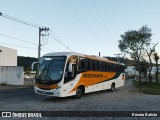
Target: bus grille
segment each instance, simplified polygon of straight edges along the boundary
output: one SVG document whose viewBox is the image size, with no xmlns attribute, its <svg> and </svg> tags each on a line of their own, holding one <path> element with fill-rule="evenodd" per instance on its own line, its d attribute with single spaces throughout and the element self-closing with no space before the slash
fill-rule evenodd
<svg viewBox="0 0 160 120">
<path fill-rule="evenodd" d="M 36 89 L 37 93 L 45 95 L 54 95 L 54 93 L 52 92 L 50 92 L 37 90 Z"/>
</svg>

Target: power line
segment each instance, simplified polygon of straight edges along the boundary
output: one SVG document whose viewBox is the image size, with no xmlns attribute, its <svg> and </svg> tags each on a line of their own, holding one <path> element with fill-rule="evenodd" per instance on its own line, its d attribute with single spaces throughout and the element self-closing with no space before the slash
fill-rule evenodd
<svg viewBox="0 0 160 120">
<path fill-rule="evenodd" d="M 94 19 L 95 23 L 96 23 L 100 24 L 98 25 L 103 34 L 106 36 L 107 33 L 106 32 L 103 28 L 102 26 L 96 18 L 92 11 L 88 6 L 86 2 L 83 0 L 80 1 L 84 4 L 84 5 L 90 14 L 89 15 Z"/>
<path fill-rule="evenodd" d="M 94 1 L 92 3 L 94 4 L 94 8 L 95 6 L 97 13 L 98 11 L 99 18 L 102 18 L 100 20 L 102 21 L 104 25 L 107 29 L 107 31 L 109 34 L 111 38 L 113 38 L 111 33 L 109 29 L 108 30 L 108 26 L 106 22 L 102 16 L 103 16 L 98 7 L 95 1 L 96 0 L 92 0 Z"/>
<path fill-rule="evenodd" d="M 16 38 L 6 35 L 2 34 L 0 34 L 0 36 L 6 37 L 12 39 L 23 42 L 34 45 L 38 45 L 38 44 L 31 42 L 30 42 Z"/>
<path fill-rule="evenodd" d="M 30 44 L 35 45 L 37 46 L 38 44 L 31 42 L 30 42 L 20 39 L 6 35 L 2 34 L 0 34 L 0 36 L 6 37 L 12 39 L 16 40 Z M 0 43 L 3 44 L 9 45 L 22 48 L 25 47 L 24 48 L 32 49 L 36 49 L 38 48 L 33 48 L 24 46 L 23 47 L 21 46 L 7 43 L 1 42 Z M 43 46 L 42 45 L 43 48 L 49 51 L 53 51 L 49 49 Z"/>
<path fill-rule="evenodd" d="M 27 25 L 38 28 L 43 26 L 39 25 L 26 21 L 12 16 L 5 14 L 1 12 L 0 11 L 0 16 L 2 16 L 3 17 L 14 21 L 17 22 Z"/>
<path fill-rule="evenodd" d="M 48 51 L 52 52 L 54 51 L 50 49 L 43 46 L 42 47 Z"/>
<path fill-rule="evenodd" d="M 103 16 L 100 10 L 97 5 L 99 4 L 96 4 L 95 0 L 92 1 L 94 2 L 90 2 L 95 6 L 93 7 L 97 10 L 95 10 L 96 12 L 95 11 L 93 15 L 93 13 L 89 7 L 84 0 L 81 0 L 90 13 L 91 17 L 92 16 L 96 23 L 98 23 L 100 22 L 100 21 L 98 22 L 98 21 L 95 16 L 95 14 L 97 11 L 99 18 L 98 16 L 99 20 L 101 20 L 101 22 L 102 23 L 103 23 L 106 29 L 103 29 L 103 27 L 102 27 L 100 23 L 99 26 L 100 27 L 102 28 L 101 30 L 104 34 L 106 38 L 108 38 L 113 39 L 112 35 L 109 29 L 106 21 L 105 21 Z M 105 44 L 106 42 L 106 41 L 102 39 L 101 39 Z M 110 42 L 112 42 L 113 43 L 111 39 Z M 108 33 L 109 36 L 107 36 Z"/>
<path fill-rule="evenodd" d="M 0 11 L 0 16 L 1 16 L 8 19 L 21 23 L 27 25 L 34 27 L 39 28 L 39 39 L 38 52 L 38 59 L 40 59 L 40 53 L 42 44 L 41 43 L 41 36 L 42 36 L 41 32 L 44 31 L 45 31 L 45 32 L 49 30 L 49 28 L 43 27 L 40 25 L 35 24 L 27 21 L 25 21 L 21 19 L 8 15 L 1 12 Z M 46 41 L 45 41 L 46 43 L 48 42 Z M 43 39 L 42 41 L 44 42 Z"/>
<path fill-rule="evenodd" d="M 23 46 L 12 44 L 7 43 L 3 42 L 0 42 L 0 44 L 8 45 L 21 48 L 34 49 L 38 50 L 36 49 L 38 48 L 35 48 Z"/>
<path fill-rule="evenodd" d="M 71 51 L 74 51 L 64 43 L 57 35 L 50 30 L 51 34 L 50 34 L 53 39 L 54 39 L 63 46 L 67 49 Z"/>
<path fill-rule="evenodd" d="M 60 42 L 63 44 L 64 44 L 62 40 L 51 30 L 50 29 L 51 34 L 53 34 L 58 40 Z"/>
<path fill-rule="evenodd" d="M 81 15 L 77 8 L 70 2 L 72 1 L 66 1 L 64 0 L 64 2 L 67 6 L 78 19 L 85 28 L 87 28 L 87 30 L 94 39 L 96 43 L 99 43 L 97 42 L 101 41 L 103 46 L 104 46 L 104 42 L 103 42 L 101 37 L 97 34 L 90 24 L 85 20 L 84 19 L 83 17 L 83 21 Z M 101 45 L 99 44 L 96 45 L 99 45 L 101 48 Z"/>
<path fill-rule="evenodd" d="M 39 30 L 43 29 L 43 26 L 41 29 L 41 26 L 27 21 L 14 17 L 0 12 L 0 16 L 1 16 L 8 19 L 21 23 L 27 25 L 34 27 L 39 28 Z M 40 56 L 40 52 L 39 54 L 40 50 L 40 47 L 45 44 L 47 44 L 48 40 L 49 39 L 44 39 L 46 40 L 42 39 L 42 40 L 40 39 L 41 37 L 42 36 L 42 38 L 46 35 L 43 36 L 44 35 L 39 34 L 39 49 L 38 56 Z M 53 38 L 62 45 L 66 48 L 70 50 L 71 52 L 72 50 L 65 44 L 64 44 L 60 38 L 52 32 L 53 36 L 52 34 L 52 38 Z M 12 37 L 6 35 L 2 35 L 2 34 L 0 35 L 6 37 L 21 41 L 32 44 L 34 44 L 26 41 L 25 41 Z M 88 28 L 92 29 L 93 32 L 93 28 L 86 22 L 86 23 L 88 27 Z M 98 40 L 96 37 L 97 41 L 98 41 Z M 77 12 L 78 14 L 78 9 Z M 94 35 L 96 34 L 91 34 Z M 41 43 L 42 41 L 42 45 Z M 37 45 L 36 43 L 35 45 Z"/>
<path fill-rule="evenodd" d="M 15 17 L 5 14 L 1 12 L 0 11 L 0 16 L 1 16 L 8 19 L 21 23 L 27 25 L 34 27 L 39 28 L 39 38 L 38 53 L 39 58 L 40 56 L 40 52 L 41 48 L 39 47 L 46 45 L 48 42 L 48 38 L 50 37 L 46 38 L 45 37 L 50 35 L 48 34 L 42 34 L 40 33 L 44 31 L 45 32 L 49 30 L 49 28 L 43 27 L 40 25 L 29 22 Z M 66 48 L 70 50 L 71 51 L 72 51 L 57 35 L 50 30 L 51 32 L 51 37 L 54 39 Z M 0 34 L 1 36 L 17 40 L 23 42 L 31 44 L 37 45 L 37 44 L 30 42 L 15 38 L 7 35 L 1 34 Z M 43 47 L 46 49 L 48 48 Z M 42 36 L 42 40 L 41 38 Z M 14 46 L 16 46 L 15 44 Z"/>
<path fill-rule="evenodd" d="M 87 28 L 88 31 L 92 37 L 94 36 L 89 28 L 90 28 L 90 24 L 89 26 L 86 21 L 85 23 L 80 16 L 77 14 L 79 14 L 78 10 L 74 7 L 72 3 L 68 1 L 70 3 L 68 3 L 64 0 L 64 2 L 67 6 L 77 18 L 85 28 Z M 71 6 L 72 6 L 72 7 L 71 8 Z M 75 9 L 75 10 L 74 11 L 74 9 Z"/>
</svg>

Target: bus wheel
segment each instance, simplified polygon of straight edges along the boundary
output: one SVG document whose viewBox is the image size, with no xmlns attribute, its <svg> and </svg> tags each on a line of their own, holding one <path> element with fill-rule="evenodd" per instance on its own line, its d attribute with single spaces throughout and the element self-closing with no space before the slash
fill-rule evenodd
<svg viewBox="0 0 160 120">
<path fill-rule="evenodd" d="M 115 89 L 115 85 L 116 84 L 112 83 L 110 91 L 113 92 Z"/>
<path fill-rule="evenodd" d="M 83 95 L 84 91 L 83 93 L 83 88 L 82 87 L 78 87 L 76 91 L 76 95 L 73 97 L 77 99 L 79 98 Z"/>
</svg>

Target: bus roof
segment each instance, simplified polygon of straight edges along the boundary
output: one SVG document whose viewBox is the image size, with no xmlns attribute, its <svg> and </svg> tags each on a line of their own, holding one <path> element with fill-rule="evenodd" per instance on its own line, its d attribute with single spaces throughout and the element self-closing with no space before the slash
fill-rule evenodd
<svg viewBox="0 0 160 120">
<path fill-rule="evenodd" d="M 107 58 L 103 58 L 98 56 L 91 55 L 87 55 L 75 52 L 52 52 L 54 53 L 49 53 L 42 56 L 69 56 L 73 55 L 82 56 L 83 57 L 92 59 L 97 60 L 109 62 L 111 63 L 124 65 L 124 64 L 116 62 L 117 61 L 108 60 Z"/>
<path fill-rule="evenodd" d="M 43 55 L 46 56 L 65 56 L 76 55 L 80 55 L 80 53 L 72 52 L 52 52 L 54 53 L 50 53 Z M 81 53 L 81 55 L 82 55 L 82 54 Z"/>
</svg>

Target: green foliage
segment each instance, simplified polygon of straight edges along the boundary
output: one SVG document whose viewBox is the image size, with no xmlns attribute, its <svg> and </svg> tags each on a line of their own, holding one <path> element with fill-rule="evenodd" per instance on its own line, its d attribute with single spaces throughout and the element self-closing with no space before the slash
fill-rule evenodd
<svg viewBox="0 0 160 120">
<path fill-rule="evenodd" d="M 151 94 L 160 95 L 160 84 L 152 83 L 146 83 L 144 87 L 144 93 Z"/>
<path fill-rule="evenodd" d="M 157 83 L 147 83 L 146 82 L 145 87 L 152 88 L 160 89 L 160 83 L 156 84 Z"/>
<path fill-rule="evenodd" d="M 148 62 L 147 62 L 144 60 L 140 62 L 141 70 L 143 73 L 145 77 L 147 74 L 148 66 L 149 66 Z"/>
<path fill-rule="evenodd" d="M 36 58 L 30 57 L 18 56 L 17 61 L 18 59 L 17 64 L 19 66 L 23 66 L 24 67 L 24 71 L 30 71 L 31 69 L 31 65 L 34 61 L 35 62 L 39 60 Z"/>
<path fill-rule="evenodd" d="M 137 59 L 136 57 L 141 57 L 141 55 L 143 52 L 144 50 L 145 52 L 146 47 L 150 45 L 151 39 L 150 39 L 152 35 L 151 33 L 151 29 L 149 28 L 146 27 L 148 26 L 142 26 L 143 27 L 138 30 L 139 31 L 135 30 L 130 30 L 126 32 L 122 35 L 121 36 L 121 40 L 118 41 L 119 45 L 118 46 L 121 51 L 126 53 L 130 54 L 132 58 Z"/>
<path fill-rule="evenodd" d="M 156 74 L 156 83 L 158 83 L 158 77 L 159 69 L 158 62 L 159 58 L 158 53 L 154 53 L 154 59 L 156 63 L 156 69 L 157 67 Z"/>
<path fill-rule="evenodd" d="M 159 59 L 158 53 L 154 53 L 154 59 L 156 62 L 157 64 Z"/>
<path fill-rule="evenodd" d="M 121 51 L 121 52 L 129 54 L 133 60 L 134 60 L 136 64 L 135 64 L 139 72 L 139 83 L 141 83 L 141 67 L 140 62 L 144 60 L 144 58 L 143 57 L 146 52 L 149 45 L 150 45 L 152 33 L 151 34 L 151 29 L 146 26 L 142 26 L 139 30 L 130 30 L 126 32 L 122 35 L 121 36 L 121 40 L 118 41 L 119 45 L 118 46 Z"/>
<path fill-rule="evenodd" d="M 133 82 L 134 86 L 136 86 L 138 89 L 143 91 L 144 93 L 156 95 L 160 95 L 160 82 L 159 84 L 146 82 L 142 82 L 142 87 L 143 85 L 142 89 L 138 82 L 134 80 Z"/>
</svg>

